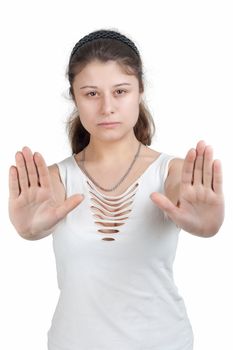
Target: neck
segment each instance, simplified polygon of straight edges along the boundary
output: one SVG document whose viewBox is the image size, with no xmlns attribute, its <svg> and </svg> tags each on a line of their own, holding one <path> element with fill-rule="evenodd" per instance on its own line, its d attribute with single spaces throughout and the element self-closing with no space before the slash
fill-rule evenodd
<svg viewBox="0 0 233 350">
<path fill-rule="evenodd" d="M 107 143 L 100 140 L 94 140 L 91 138 L 89 143 L 85 149 L 85 161 L 97 163 L 106 165 L 106 166 L 118 163 L 130 162 L 136 153 L 138 149 L 139 145 L 139 141 L 134 136 L 131 140 L 127 139 L 112 141 Z"/>
</svg>

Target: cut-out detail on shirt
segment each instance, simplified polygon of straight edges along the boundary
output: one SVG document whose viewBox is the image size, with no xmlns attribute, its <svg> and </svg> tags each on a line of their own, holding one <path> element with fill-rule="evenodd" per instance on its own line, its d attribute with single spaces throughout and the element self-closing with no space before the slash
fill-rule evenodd
<svg viewBox="0 0 233 350">
<path fill-rule="evenodd" d="M 126 220 L 128 219 L 129 215 L 132 210 L 132 206 L 134 201 L 134 197 L 137 191 L 139 184 L 135 183 L 131 186 L 122 194 L 114 197 L 105 195 L 100 193 L 94 186 L 91 182 L 87 180 L 87 184 L 89 188 L 90 199 L 92 203 L 91 210 L 93 215 L 94 221 L 97 227 L 97 231 L 101 234 L 113 235 L 120 232 L 120 227 L 125 224 Z M 112 237 L 103 237 L 102 240 L 109 241 L 116 240 Z"/>
</svg>

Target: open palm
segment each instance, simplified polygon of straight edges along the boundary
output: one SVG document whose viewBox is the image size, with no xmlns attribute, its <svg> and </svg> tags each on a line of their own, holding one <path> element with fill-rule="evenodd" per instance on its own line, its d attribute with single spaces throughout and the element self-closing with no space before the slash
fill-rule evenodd
<svg viewBox="0 0 233 350">
<path fill-rule="evenodd" d="M 204 141 L 200 141 L 197 145 L 196 149 L 189 150 L 184 160 L 179 189 L 179 199 L 176 206 L 165 196 L 159 193 L 153 192 L 151 196 L 152 201 L 161 209 L 166 212 L 172 221 L 178 226 L 188 232 L 198 235 L 205 236 L 209 236 L 217 233 L 223 221 L 224 215 L 224 200 L 222 190 L 222 175 L 221 164 L 219 160 L 213 160 L 213 152 L 211 146 L 205 146 Z"/>
<path fill-rule="evenodd" d="M 83 199 L 81 195 L 75 194 L 62 201 L 57 198 L 55 191 L 52 185 L 52 180 L 47 166 L 41 154 L 37 152 L 33 155 L 29 147 L 24 147 L 23 152 L 17 152 L 16 157 L 16 167 L 11 165 L 9 172 L 9 216 L 12 223 L 18 232 L 24 237 L 35 239 L 38 237 L 46 236 L 57 223 L 79 204 Z"/>
</svg>

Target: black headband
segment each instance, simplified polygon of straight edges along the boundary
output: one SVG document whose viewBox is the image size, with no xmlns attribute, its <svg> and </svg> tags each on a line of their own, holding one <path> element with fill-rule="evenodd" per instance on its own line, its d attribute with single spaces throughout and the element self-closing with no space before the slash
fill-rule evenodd
<svg viewBox="0 0 233 350">
<path fill-rule="evenodd" d="M 140 57 L 139 51 L 138 50 L 134 43 L 128 38 L 125 36 L 119 33 L 112 30 L 98 30 L 94 32 L 92 32 L 90 33 L 79 40 L 74 47 L 71 53 L 71 57 L 76 53 L 79 48 L 88 42 L 89 42 L 96 39 L 102 38 L 106 38 L 115 39 L 121 41 L 126 44 Z"/>
</svg>

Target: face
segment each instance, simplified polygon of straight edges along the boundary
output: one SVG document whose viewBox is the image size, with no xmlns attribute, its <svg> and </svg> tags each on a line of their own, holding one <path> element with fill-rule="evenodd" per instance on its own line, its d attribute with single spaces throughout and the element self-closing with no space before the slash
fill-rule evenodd
<svg viewBox="0 0 233 350">
<path fill-rule="evenodd" d="M 133 132 L 133 128 L 137 121 L 139 114 L 139 106 L 142 94 L 139 91 L 139 83 L 135 76 L 126 74 L 115 61 L 109 61 L 104 63 L 99 61 L 93 61 L 86 66 L 75 78 L 73 84 L 73 89 L 75 98 L 75 102 L 77 106 L 82 124 L 92 137 L 96 137 L 103 140 L 112 140 Z M 99 123 L 109 123 L 115 122 L 118 124 L 110 125 L 102 125 Z"/>
</svg>

